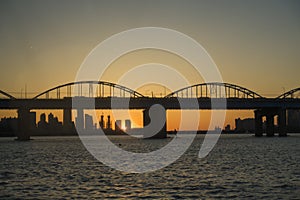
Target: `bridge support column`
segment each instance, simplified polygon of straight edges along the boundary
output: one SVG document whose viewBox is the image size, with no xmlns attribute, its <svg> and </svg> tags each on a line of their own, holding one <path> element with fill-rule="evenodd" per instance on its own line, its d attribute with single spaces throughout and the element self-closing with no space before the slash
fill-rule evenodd
<svg viewBox="0 0 300 200">
<path fill-rule="evenodd" d="M 76 125 L 77 130 L 83 130 L 84 128 L 84 110 L 82 109 L 77 109 L 77 112 Z"/>
<path fill-rule="evenodd" d="M 279 110 L 278 119 L 278 127 L 279 137 L 282 137 L 287 136 L 286 123 L 286 109 L 281 109 Z"/>
<path fill-rule="evenodd" d="M 63 110 L 63 126 L 66 132 L 67 131 L 71 131 L 72 127 L 72 110 L 69 108 L 67 108 Z"/>
<path fill-rule="evenodd" d="M 165 109 L 155 109 L 151 110 L 151 113 L 152 121 L 149 114 L 149 110 L 151 109 L 147 109 L 143 110 L 143 121 L 144 131 L 145 131 L 143 134 L 145 139 L 146 138 L 156 138 L 160 139 L 165 138 L 167 137 L 166 122 L 166 113 Z M 161 128 L 159 130 L 159 127 L 163 127 Z"/>
<path fill-rule="evenodd" d="M 17 140 L 23 141 L 30 140 L 30 110 L 26 108 L 22 108 L 18 109 L 18 125 Z"/>
<path fill-rule="evenodd" d="M 274 136 L 274 115 L 270 113 L 269 112 L 266 116 L 266 133 L 267 137 L 271 137 Z"/>
<path fill-rule="evenodd" d="M 255 136 L 257 137 L 261 137 L 263 134 L 263 128 L 262 115 L 260 111 L 261 110 L 257 110 L 253 111 L 255 112 Z"/>
</svg>

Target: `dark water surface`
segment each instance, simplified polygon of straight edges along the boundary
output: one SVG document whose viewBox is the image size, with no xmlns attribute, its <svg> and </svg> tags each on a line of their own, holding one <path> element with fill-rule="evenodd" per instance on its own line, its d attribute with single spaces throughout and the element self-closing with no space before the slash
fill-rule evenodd
<svg viewBox="0 0 300 200">
<path fill-rule="evenodd" d="M 77 137 L 36 137 L 30 142 L 17 142 L 9 138 L 0 138 L 0 199 L 31 198 L 45 199 L 78 198 L 133 198 L 137 197 L 146 198 L 162 198 L 169 199 L 182 198 L 213 199 L 217 198 L 276 199 L 300 199 L 300 134 L 295 134 L 285 138 L 256 138 L 250 135 L 223 135 L 211 153 L 204 159 L 198 159 L 198 152 L 204 136 L 199 134 L 190 148 L 179 160 L 167 167 L 157 171 L 143 174 L 135 174 L 120 172 L 105 166 L 89 154 Z M 137 142 L 127 137 L 121 136 L 111 138 L 117 143 L 121 144 L 123 148 L 138 152 L 141 148 L 145 153 L 165 144 L 170 140 L 141 140 Z"/>
</svg>

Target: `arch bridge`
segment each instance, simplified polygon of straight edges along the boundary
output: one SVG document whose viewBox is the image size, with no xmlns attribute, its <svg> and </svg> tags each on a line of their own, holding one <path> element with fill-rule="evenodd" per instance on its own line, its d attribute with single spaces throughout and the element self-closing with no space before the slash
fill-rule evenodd
<svg viewBox="0 0 300 200">
<path fill-rule="evenodd" d="M 0 99 L 0 109 L 17 109 L 19 121 L 19 139 L 26 140 L 30 138 L 30 131 L 28 127 L 30 123 L 30 110 L 41 109 L 63 109 L 63 126 L 68 127 L 72 126 L 72 109 L 77 109 L 77 116 L 79 124 L 83 124 L 84 120 L 84 110 L 89 109 L 112 109 L 111 97 L 122 97 L 115 99 L 114 109 L 138 109 L 143 110 L 144 121 L 144 125 L 147 125 L 149 121 L 148 115 L 149 109 L 152 105 L 159 104 L 163 106 L 165 110 L 188 109 L 224 109 L 223 106 L 211 108 L 211 101 L 213 97 L 217 101 L 223 101 L 226 97 L 227 109 L 238 110 L 244 109 L 251 110 L 255 110 L 255 120 L 256 136 L 262 136 L 263 117 L 266 117 L 267 124 L 266 131 L 268 136 L 274 136 L 274 117 L 278 115 L 278 128 L 280 136 L 286 136 L 286 110 L 291 109 L 300 109 L 300 88 L 296 88 L 281 95 L 276 98 L 265 98 L 257 93 L 244 87 L 232 84 L 215 82 L 198 84 L 182 88 L 169 94 L 162 98 L 146 97 L 140 93 L 124 86 L 104 81 L 78 81 L 57 86 L 47 90 L 39 94 L 32 99 L 17 99 L 11 95 L 5 92 L 0 90 L 0 94 L 5 98 Z M 84 103 L 79 106 L 74 108 L 72 105 L 72 99 L 63 97 L 91 97 L 89 98 L 77 98 Z M 174 97 L 184 98 L 183 101 L 188 105 L 182 108 L 177 98 Z M 194 107 L 192 103 L 195 99 L 193 98 L 197 98 L 199 106 Z M 163 128 L 162 138 L 166 136 L 165 130 L 167 129 Z M 89 104 L 94 100 L 94 104 Z M 128 104 L 123 104 L 125 100 Z"/>
<path fill-rule="evenodd" d="M 77 82 L 72 82 L 54 87 L 39 94 L 32 99 L 42 98 L 43 96 L 47 99 L 61 99 L 64 97 L 73 97 L 77 96 L 82 97 L 82 96 L 89 97 L 128 97 L 135 98 L 140 97 L 144 97 L 143 95 L 127 87 L 113 83 L 102 81 L 81 81 Z"/>
<path fill-rule="evenodd" d="M 129 97 L 131 98 L 146 97 L 140 93 L 129 88 L 121 85 L 109 82 L 101 81 L 80 81 L 78 82 L 72 82 L 65 84 L 60 85 L 47 90 L 35 96 L 33 99 L 43 98 L 48 99 L 61 99 L 65 97 L 74 97 L 78 96 L 93 97 L 93 98 L 100 97 Z M 234 84 L 226 83 L 213 82 L 209 83 L 202 83 L 182 88 L 167 95 L 163 98 L 177 97 L 186 98 L 239 98 L 243 99 L 256 98 L 265 98 L 257 93 L 244 87 L 239 86 Z"/>
<path fill-rule="evenodd" d="M 0 91 L 0 97 L 2 100 L 4 96 L 4 98 L 13 99 L 17 99 L 15 97 L 1 90 Z"/>
<path fill-rule="evenodd" d="M 243 87 L 237 85 L 226 83 L 212 82 L 210 83 L 203 83 L 190 86 L 180 89 L 165 96 L 167 98 L 171 97 L 192 98 L 246 98 L 244 99 L 253 98 L 263 98 L 263 97 L 255 92 Z"/>
<path fill-rule="evenodd" d="M 300 98 L 300 88 L 297 88 L 293 89 L 289 91 L 284 93 L 277 97 L 277 99 L 281 99 L 290 98 L 294 99 L 292 98 L 298 98 L 296 99 Z"/>
<path fill-rule="evenodd" d="M 93 97 L 128 97 L 132 98 L 145 97 L 144 95 L 127 87 L 117 84 L 109 82 L 103 81 L 81 81 L 77 82 L 72 82 L 60 85 L 47 90 L 35 96 L 33 99 L 42 99 L 43 97 L 46 99 L 62 99 L 65 97 L 74 97 L 78 96 Z M 182 88 L 171 93 L 162 98 L 178 97 L 185 98 L 239 98 L 243 99 L 258 98 L 266 98 L 251 90 L 241 86 L 228 83 L 213 82 L 209 83 L 202 83 Z M 284 98 L 296 99 L 300 98 L 300 87 L 291 90 L 280 95 L 275 99 L 286 99 Z M 17 99 L 8 93 L 7 93 L 0 89 L 0 99 Z"/>
</svg>

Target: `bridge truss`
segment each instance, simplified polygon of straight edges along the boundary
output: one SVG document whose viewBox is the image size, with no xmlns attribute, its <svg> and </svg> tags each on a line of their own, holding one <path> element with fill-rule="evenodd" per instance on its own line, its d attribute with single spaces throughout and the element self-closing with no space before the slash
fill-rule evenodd
<svg viewBox="0 0 300 200">
<path fill-rule="evenodd" d="M 146 97 L 140 93 L 129 88 L 121 85 L 109 82 L 101 81 L 80 81 L 78 82 L 72 82 L 60 85 L 47 90 L 35 96 L 33 99 L 39 99 L 43 98 L 48 99 L 62 99 L 65 97 L 90 97 L 94 98 L 109 97 L 126 97 L 135 98 Z M 264 98 L 264 97 L 255 92 L 244 87 L 239 86 L 234 84 L 226 83 L 213 82 L 209 83 L 202 83 L 182 88 L 167 95 L 163 98 L 177 97 L 184 98 L 232 98 L 249 99 Z M 278 96 L 277 99 L 294 98 L 300 98 L 300 88 L 295 88 Z M 0 99 L 16 99 L 15 97 L 1 90 L 0 91 Z"/>
<path fill-rule="evenodd" d="M 292 98 L 300 98 L 300 88 L 296 88 L 294 89 L 293 89 L 289 91 L 284 93 L 277 97 L 277 99 Z"/>
<path fill-rule="evenodd" d="M 213 82 L 211 83 L 203 83 L 190 86 L 180 89 L 165 96 L 167 98 L 171 97 L 192 98 L 248 98 L 263 98 L 263 97 L 255 92 L 243 87 L 237 85 L 226 83 Z"/>
<path fill-rule="evenodd" d="M 11 99 L 17 99 L 15 97 L 1 90 L 0 91 L 0 99 L 6 98 Z"/>
<path fill-rule="evenodd" d="M 65 97 L 77 97 L 75 96 L 84 97 L 95 97 L 93 98 L 100 97 L 129 97 L 133 98 L 144 97 L 143 95 L 131 89 L 124 86 L 108 82 L 102 81 L 81 81 L 77 82 L 73 82 L 61 85 L 58 86 L 45 91 L 39 94 L 32 99 L 42 98 L 43 96 L 47 99 L 61 99 Z"/>
</svg>

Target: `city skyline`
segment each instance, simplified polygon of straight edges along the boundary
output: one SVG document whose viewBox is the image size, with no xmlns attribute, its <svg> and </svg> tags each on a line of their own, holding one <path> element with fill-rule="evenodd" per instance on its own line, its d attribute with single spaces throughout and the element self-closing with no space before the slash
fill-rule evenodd
<svg viewBox="0 0 300 200">
<path fill-rule="evenodd" d="M 75 126 L 77 126 L 77 119 L 73 120 L 68 118 L 68 117 L 61 121 L 51 111 L 47 116 L 46 113 L 41 113 L 38 119 L 36 112 L 30 112 L 30 129 L 33 131 L 40 131 L 40 134 L 43 134 L 43 132 L 48 131 L 47 134 L 75 134 Z M 105 115 L 102 113 L 94 122 L 93 115 L 85 114 L 84 117 L 84 129 L 88 131 L 94 131 L 100 129 L 100 128 L 105 131 L 106 129 L 110 130 L 114 130 L 116 134 L 121 131 L 129 131 L 133 128 L 131 120 L 127 119 L 123 120 L 111 118 L 111 115 Z M 228 123 L 223 129 L 224 133 L 253 133 L 255 130 L 255 118 L 235 118 L 235 127 L 231 127 Z M 18 118 L 6 117 L 0 119 L 0 132 L 15 134 L 18 129 Z M 287 114 L 287 128 L 289 131 L 296 132 L 300 130 L 299 120 L 300 118 L 300 110 L 289 110 Z M 264 121 L 263 128 L 265 131 L 266 127 L 266 121 Z M 197 131 L 208 131 L 206 130 L 199 130 Z M 140 129 L 135 127 L 134 129 Z M 174 130 L 168 130 L 172 132 Z M 277 126 L 274 127 L 278 128 Z"/>
</svg>

